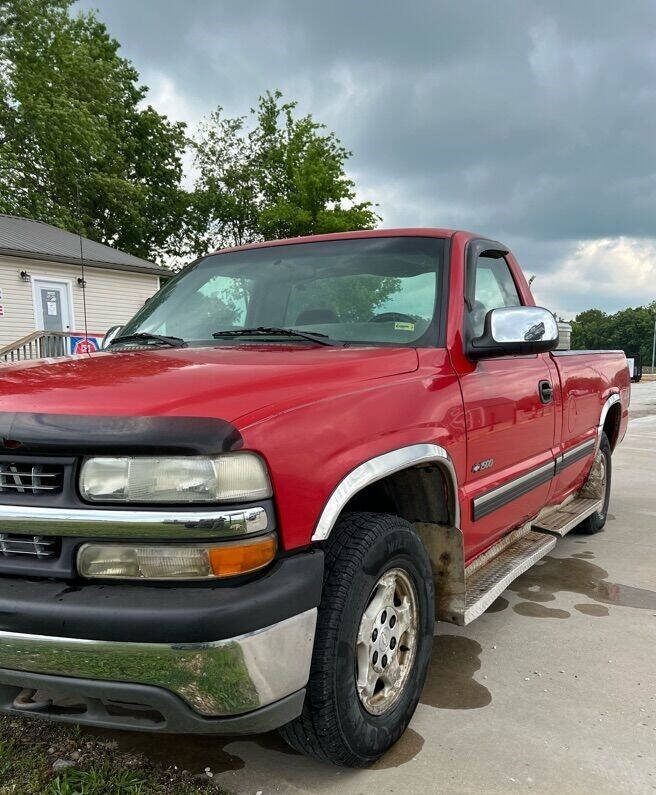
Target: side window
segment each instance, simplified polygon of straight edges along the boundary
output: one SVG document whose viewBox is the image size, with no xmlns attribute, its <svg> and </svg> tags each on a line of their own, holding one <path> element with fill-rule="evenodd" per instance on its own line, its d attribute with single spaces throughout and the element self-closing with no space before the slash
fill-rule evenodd
<svg viewBox="0 0 656 795">
<path fill-rule="evenodd" d="M 470 314 L 470 325 L 473 338 L 483 334 L 485 317 L 488 311 L 496 308 L 521 305 L 521 301 L 507 262 L 503 257 L 494 258 L 482 255 L 477 259 L 475 274 L 474 302 Z"/>
</svg>

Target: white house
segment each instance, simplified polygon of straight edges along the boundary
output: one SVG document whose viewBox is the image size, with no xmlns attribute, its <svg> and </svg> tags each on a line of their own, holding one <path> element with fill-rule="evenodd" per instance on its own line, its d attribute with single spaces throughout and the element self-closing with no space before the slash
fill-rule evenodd
<svg viewBox="0 0 656 795">
<path fill-rule="evenodd" d="M 126 322 L 160 286 L 160 279 L 169 277 L 172 272 L 153 263 L 82 237 L 85 272 L 82 280 L 79 236 L 42 222 L 0 214 L 0 350 L 37 330 L 65 332 L 75 338 L 84 334 L 84 297 L 86 302 L 88 336 L 99 338 L 112 326 Z"/>
</svg>

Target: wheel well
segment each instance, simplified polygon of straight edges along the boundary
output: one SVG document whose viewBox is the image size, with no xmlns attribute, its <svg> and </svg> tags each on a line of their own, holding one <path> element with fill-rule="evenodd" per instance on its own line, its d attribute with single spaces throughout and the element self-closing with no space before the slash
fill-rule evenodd
<svg viewBox="0 0 656 795">
<path fill-rule="evenodd" d="M 352 497 L 343 508 L 343 512 L 362 511 L 369 511 L 393 514 L 413 523 L 455 524 L 455 495 L 450 480 L 440 465 L 431 463 L 408 468 L 392 474 L 367 486 Z"/>
<path fill-rule="evenodd" d="M 603 430 L 608 438 L 610 443 L 611 449 L 615 448 L 618 439 L 621 419 L 621 408 L 619 402 L 612 405 L 609 409 L 604 421 Z"/>
<path fill-rule="evenodd" d="M 459 519 L 457 485 L 450 470 L 436 462 L 411 467 L 392 474 L 367 486 L 351 497 L 342 511 L 366 511 L 388 513 L 401 517 L 414 525 L 428 553 L 435 583 L 436 617 L 453 622 L 455 613 L 464 609 L 465 580 L 464 552 L 462 534 L 459 527 Z"/>
</svg>

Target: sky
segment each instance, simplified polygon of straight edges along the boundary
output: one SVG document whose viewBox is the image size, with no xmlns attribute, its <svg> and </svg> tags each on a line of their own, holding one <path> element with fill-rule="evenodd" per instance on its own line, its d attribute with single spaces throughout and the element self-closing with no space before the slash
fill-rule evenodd
<svg viewBox="0 0 656 795">
<path fill-rule="evenodd" d="M 171 119 L 185 121 L 191 129 L 220 104 L 228 115 L 244 115 L 264 91 L 277 88 L 337 134 L 354 155 L 347 166 L 361 197 L 375 201 L 384 227 L 427 226 L 463 228 L 500 240 L 511 248 L 534 283 L 535 300 L 568 319 L 591 306 L 610 312 L 656 300 L 656 4 L 653 0 L 460 0 L 329 0 L 80 0 L 75 7 L 96 10 L 150 89 L 147 101 Z"/>
</svg>

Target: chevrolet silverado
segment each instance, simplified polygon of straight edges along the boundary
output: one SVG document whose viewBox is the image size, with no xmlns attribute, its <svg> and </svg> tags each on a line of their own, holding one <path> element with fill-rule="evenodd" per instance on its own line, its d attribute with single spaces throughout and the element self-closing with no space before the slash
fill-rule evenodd
<svg viewBox="0 0 656 795">
<path fill-rule="evenodd" d="M 260 243 L 203 256 L 171 279 L 124 327 L 109 330 L 102 352 L 0 367 L 0 710 L 91 725 L 159 732 L 237 734 L 279 729 L 292 748 L 340 765 L 363 766 L 373 762 L 399 738 L 413 715 L 425 682 L 436 620 L 464 625 L 482 614 L 513 579 L 546 554 L 568 530 L 592 534 L 604 528 L 610 495 L 612 453 L 626 431 L 631 382 L 622 352 L 556 351 L 558 331 L 554 315 L 536 304 L 512 252 L 498 241 L 442 228 L 367 231 Z"/>
</svg>

